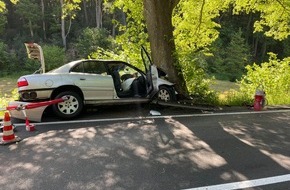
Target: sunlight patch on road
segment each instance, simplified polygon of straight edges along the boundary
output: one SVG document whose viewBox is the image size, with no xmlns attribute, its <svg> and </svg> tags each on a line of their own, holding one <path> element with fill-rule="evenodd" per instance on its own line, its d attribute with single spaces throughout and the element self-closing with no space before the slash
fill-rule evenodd
<svg viewBox="0 0 290 190">
<path fill-rule="evenodd" d="M 274 161 L 278 164 L 286 169 L 290 170 L 290 158 L 289 156 L 281 155 L 283 154 L 270 153 L 270 152 L 265 150 L 261 150 L 262 153 L 268 156 Z"/>
<path fill-rule="evenodd" d="M 174 141 L 173 144 L 179 144 L 181 148 L 173 150 L 171 149 L 167 150 L 167 153 L 172 156 L 178 161 L 183 160 L 190 160 L 197 168 L 204 169 L 218 168 L 227 164 L 226 160 L 215 152 L 207 143 L 196 136 L 188 127 L 176 120 L 172 118 L 166 120 L 167 123 L 171 123 L 171 130 L 174 137 Z"/>
</svg>

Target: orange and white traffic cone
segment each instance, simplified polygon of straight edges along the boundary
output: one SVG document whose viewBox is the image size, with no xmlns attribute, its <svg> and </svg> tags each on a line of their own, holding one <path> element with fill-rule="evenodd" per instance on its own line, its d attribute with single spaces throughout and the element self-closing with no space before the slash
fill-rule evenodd
<svg viewBox="0 0 290 190">
<path fill-rule="evenodd" d="M 14 135 L 14 133 L 12 124 L 10 118 L 9 112 L 5 112 L 3 123 L 4 127 L 3 125 L 3 132 L 2 137 L 0 141 L 0 144 L 3 145 L 12 143 L 17 142 L 18 142 L 22 139 Z"/>
</svg>

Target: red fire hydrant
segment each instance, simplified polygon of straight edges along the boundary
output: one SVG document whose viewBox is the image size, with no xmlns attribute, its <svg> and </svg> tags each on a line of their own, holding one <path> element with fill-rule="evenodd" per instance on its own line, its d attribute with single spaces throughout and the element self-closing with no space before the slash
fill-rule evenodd
<svg viewBox="0 0 290 190">
<path fill-rule="evenodd" d="M 263 109 L 265 105 L 266 100 L 265 99 L 265 92 L 262 90 L 256 90 L 256 93 L 254 99 L 254 109 L 255 111 L 259 111 Z"/>
</svg>

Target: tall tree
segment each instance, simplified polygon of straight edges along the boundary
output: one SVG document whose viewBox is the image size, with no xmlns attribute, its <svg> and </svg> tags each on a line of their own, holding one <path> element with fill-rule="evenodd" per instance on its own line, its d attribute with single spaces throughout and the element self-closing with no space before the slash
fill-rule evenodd
<svg viewBox="0 0 290 190">
<path fill-rule="evenodd" d="M 16 11 L 23 19 L 27 24 L 29 29 L 31 38 L 35 37 L 34 36 L 35 30 L 40 27 L 38 27 L 38 22 L 39 22 L 41 18 L 38 16 L 42 14 L 41 13 L 39 8 L 39 4 L 36 1 L 32 0 L 20 0 L 16 5 Z"/>
<path fill-rule="evenodd" d="M 98 28 L 102 28 L 102 0 L 95 0 L 96 6 L 96 27 Z"/>
<path fill-rule="evenodd" d="M 83 8 L 85 20 L 86 25 L 88 25 L 89 21 L 88 17 L 87 4 L 87 0 L 83 0 Z"/>
<path fill-rule="evenodd" d="M 60 0 L 61 14 L 61 33 L 63 45 L 65 49 L 67 48 L 67 44 L 66 40 L 68 33 L 69 35 L 71 24 L 71 20 L 75 18 L 76 14 L 75 11 L 80 9 L 80 6 L 81 0 Z M 69 20 L 69 24 L 67 28 L 65 20 L 67 19 Z"/>
<path fill-rule="evenodd" d="M 43 37 L 45 41 L 46 39 L 46 30 L 45 15 L 45 7 L 44 0 L 41 0 L 41 11 L 42 15 L 41 13 L 42 17 L 42 23 Z"/>
<path fill-rule="evenodd" d="M 66 49 L 67 46 L 66 39 L 65 23 L 64 9 L 61 9 L 61 32 L 62 42 L 65 49 Z M 60 6 L 63 7 L 64 7 L 64 0 L 60 0 Z"/>
</svg>

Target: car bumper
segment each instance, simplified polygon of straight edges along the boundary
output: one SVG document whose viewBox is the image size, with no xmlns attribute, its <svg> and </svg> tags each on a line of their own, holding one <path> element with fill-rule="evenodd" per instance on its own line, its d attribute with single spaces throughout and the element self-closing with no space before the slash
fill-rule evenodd
<svg viewBox="0 0 290 190">
<path fill-rule="evenodd" d="M 27 102 L 15 101 L 11 102 L 9 102 L 8 107 L 8 109 L 8 110 L 10 114 L 11 118 L 21 119 L 26 120 L 26 118 L 30 121 L 42 122 L 41 121 L 43 113 L 47 106 L 43 106 L 31 109 L 13 109 L 13 108 L 14 107 L 22 107 L 30 103 Z M 10 108 L 12 108 L 12 109 L 9 109 Z"/>
</svg>

